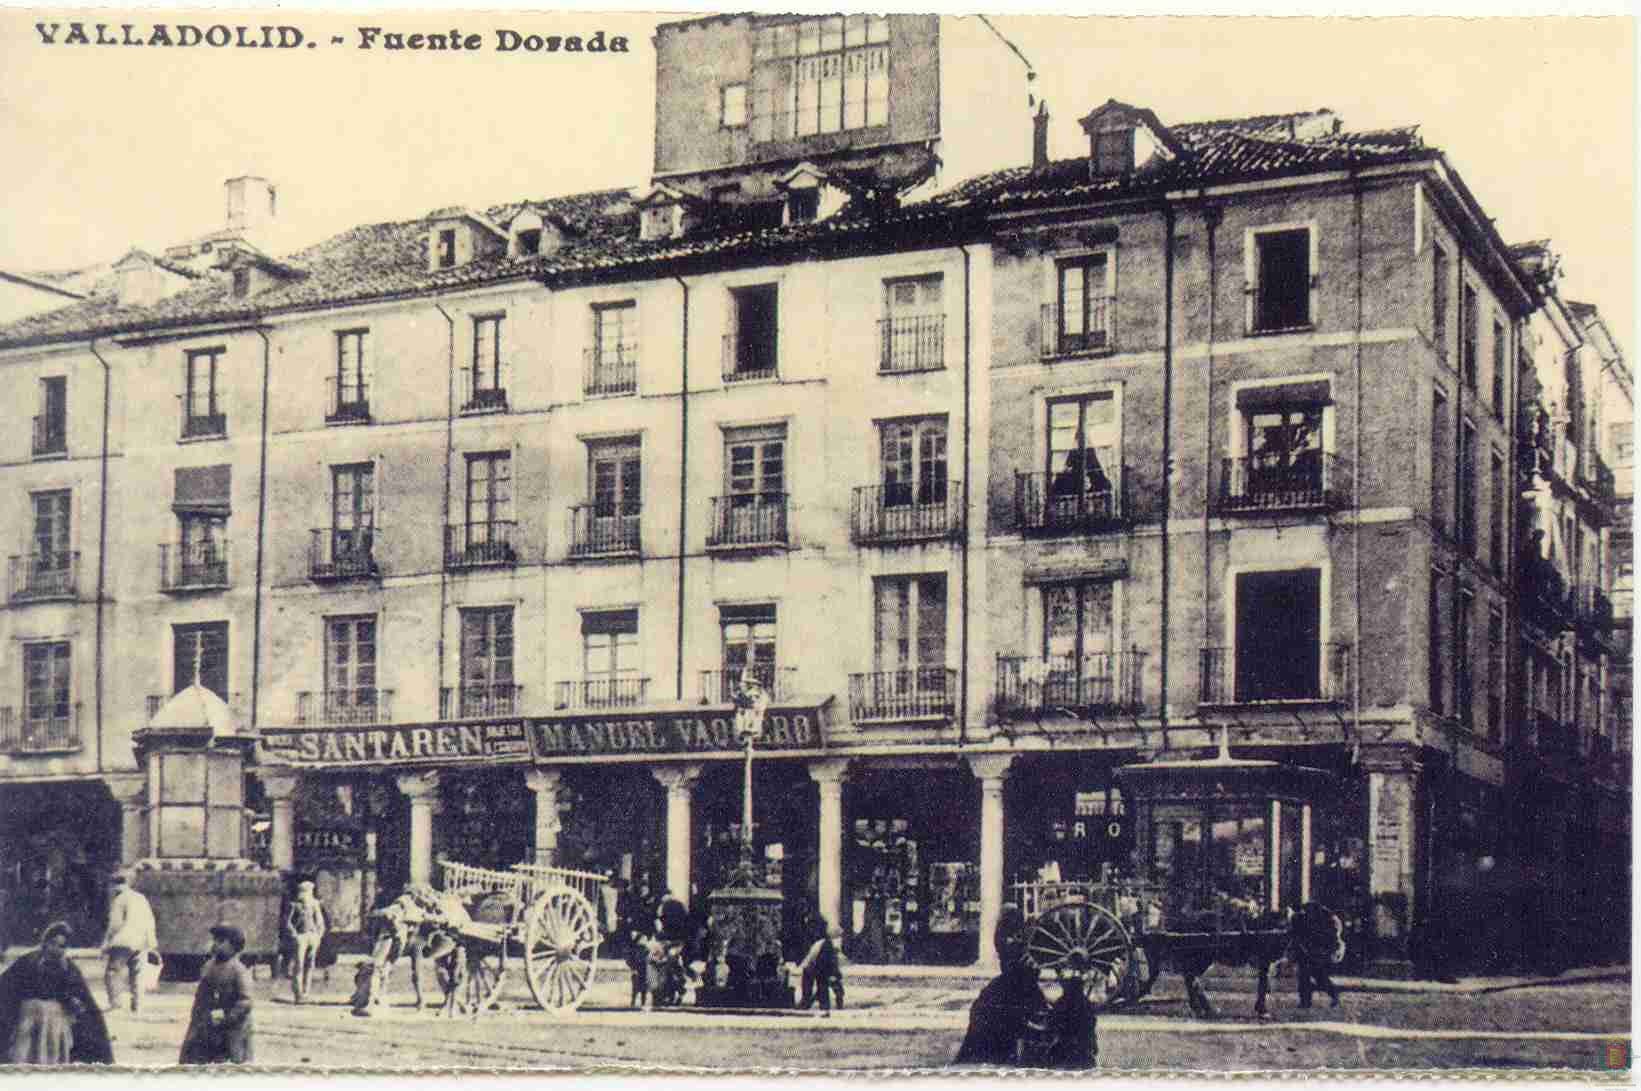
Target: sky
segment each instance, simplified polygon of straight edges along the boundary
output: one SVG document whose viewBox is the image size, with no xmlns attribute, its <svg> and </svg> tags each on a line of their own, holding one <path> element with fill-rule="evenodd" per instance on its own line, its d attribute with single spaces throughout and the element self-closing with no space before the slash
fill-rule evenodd
<svg viewBox="0 0 1641 1091">
<path fill-rule="evenodd" d="M 110 260 L 135 245 L 157 250 L 221 226 L 224 178 L 259 173 L 278 185 L 281 240 L 291 250 L 360 223 L 416 218 L 445 205 L 482 206 L 609 186 L 643 186 L 651 167 L 654 15 L 578 12 L 299 10 L 115 13 L 2 6 L 0 18 L 0 162 L 6 163 L 6 198 L 0 211 L 0 270 L 61 269 Z M 1508 241 L 1549 237 L 1564 259 L 1564 294 L 1598 304 L 1632 354 L 1635 337 L 1635 24 L 1629 19 L 1136 18 L 997 15 L 991 20 L 1035 66 L 1037 92 L 1051 104 L 1055 154 L 1078 152 L 1076 118 L 1110 97 L 1149 107 L 1166 123 L 1327 106 L 1351 128 L 1419 124 L 1426 141 L 1444 149 Z M 75 20 L 136 23 L 139 36 L 156 23 L 295 24 L 320 48 L 288 51 L 44 44 L 34 24 Z M 482 33 L 483 51 L 438 54 L 357 49 L 357 26 Z M 497 53 L 491 48 L 500 27 L 541 34 L 626 36 L 629 54 Z M 1022 162 L 1030 147 L 1024 104 L 998 104 L 1011 118 L 1002 138 Z"/>
</svg>

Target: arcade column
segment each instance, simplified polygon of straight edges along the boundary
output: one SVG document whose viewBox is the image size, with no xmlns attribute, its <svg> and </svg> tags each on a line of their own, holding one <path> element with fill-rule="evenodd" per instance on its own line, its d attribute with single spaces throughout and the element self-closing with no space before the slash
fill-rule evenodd
<svg viewBox="0 0 1641 1091">
<path fill-rule="evenodd" d="M 436 771 L 400 774 L 397 779 L 398 788 L 408 798 L 410 806 L 410 845 L 409 880 L 411 884 L 431 885 L 433 878 L 433 819 L 438 799 L 439 775 Z"/>
<path fill-rule="evenodd" d="M 119 867 L 128 868 L 150 854 L 147 825 L 146 776 L 138 775 L 107 775 L 105 779 L 111 794 L 121 810 L 121 828 L 119 850 Z"/>
<path fill-rule="evenodd" d="M 847 777 L 849 763 L 847 759 L 828 759 L 808 763 L 808 772 L 819 788 L 818 853 L 818 897 L 820 913 L 830 925 L 842 926 L 843 830 L 842 793 Z"/>
<path fill-rule="evenodd" d="M 667 853 L 666 876 L 667 892 L 688 904 L 690 903 L 691 853 L 691 806 L 693 790 L 701 771 L 700 764 L 668 764 L 651 767 L 651 773 L 666 791 L 666 839 Z"/>
<path fill-rule="evenodd" d="M 526 784 L 535 796 L 534 861 L 539 866 L 553 866 L 556 861 L 558 835 L 561 827 L 558 805 L 561 774 L 559 770 L 543 769 L 531 769 L 526 772 Z"/>
<path fill-rule="evenodd" d="M 993 968 L 997 962 L 994 934 L 1003 902 L 1004 880 L 1004 825 L 1003 788 L 1015 754 L 995 754 L 970 755 L 967 760 L 981 787 L 980 874 L 980 924 L 978 965 Z"/>
<path fill-rule="evenodd" d="M 1414 752 L 1401 747 L 1363 748 L 1360 763 L 1367 777 L 1367 881 L 1374 905 L 1373 932 L 1380 941 L 1379 959 L 1399 962 L 1407 957 L 1407 931 L 1417 910 L 1415 865 L 1419 833 L 1417 795 L 1420 764 Z"/>
<path fill-rule="evenodd" d="M 271 810 L 270 851 L 271 865 L 276 871 L 289 872 L 294 868 L 294 798 L 299 782 L 298 776 L 293 772 L 278 772 L 259 770 L 257 774 Z"/>
</svg>

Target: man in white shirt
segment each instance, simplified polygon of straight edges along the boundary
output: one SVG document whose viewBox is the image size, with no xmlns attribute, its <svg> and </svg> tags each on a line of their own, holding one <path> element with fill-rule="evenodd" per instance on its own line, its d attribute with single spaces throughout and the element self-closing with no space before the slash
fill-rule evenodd
<svg viewBox="0 0 1641 1091">
<path fill-rule="evenodd" d="M 141 992 L 139 977 L 146 952 L 158 950 L 157 926 L 151 905 L 145 896 L 131 887 L 124 873 L 116 872 L 110 879 L 111 899 L 109 909 L 109 924 L 102 948 L 106 955 L 105 983 L 110 1011 L 118 1007 L 122 981 L 130 988 L 129 1006 L 132 1013 L 138 1010 Z"/>
</svg>

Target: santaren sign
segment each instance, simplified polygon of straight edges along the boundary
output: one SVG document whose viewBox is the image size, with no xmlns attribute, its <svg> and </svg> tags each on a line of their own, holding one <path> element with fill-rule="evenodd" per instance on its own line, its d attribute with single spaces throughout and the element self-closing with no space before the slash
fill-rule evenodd
<svg viewBox="0 0 1641 1091">
<path fill-rule="evenodd" d="M 530 741 L 536 758 L 576 755 L 697 753 L 735 751 L 741 746 L 735 735 L 732 716 L 714 712 L 653 714 L 629 717 L 573 717 L 530 721 Z M 764 733 L 756 744 L 759 751 L 818 748 L 823 745 L 818 708 L 771 708 L 764 719 Z"/>
<path fill-rule="evenodd" d="M 485 760 L 528 760 L 529 750 L 522 723 L 516 722 L 444 724 L 421 726 L 389 726 L 359 729 L 263 730 L 262 743 L 269 753 L 295 765 L 348 765 Z"/>
</svg>

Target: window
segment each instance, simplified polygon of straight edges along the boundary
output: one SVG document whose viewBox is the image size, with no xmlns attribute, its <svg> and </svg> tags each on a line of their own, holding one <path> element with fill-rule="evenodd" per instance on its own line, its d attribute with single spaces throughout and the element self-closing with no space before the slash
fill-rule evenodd
<svg viewBox="0 0 1641 1091">
<path fill-rule="evenodd" d="M 1103 392 L 1075 397 L 1052 399 L 1047 402 L 1047 446 L 1045 524 L 1052 526 L 1074 526 L 1091 517 L 1110 517 L 1116 514 L 1121 479 L 1120 430 L 1113 393 Z"/>
<path fill-rule="evenodd" d="M 588 442 L 588 484 L 589 502 L 578 511 L 571 552 L 594 553 L 631 552 L 638 550 L 641 512 L 642 482 L 641 446 L 636 437 Z"/>
<path fill-rule="evenodd" d="M 34 422 L 32 453 L 38 455 L 60 454 L 66 452 L 66 377 L 44 377 L 40 381 L 40 412 Z"/>
<path fill-rule="evenodd" d="M 242 265 L 232 269 L 232 294 L 234 298 L 244 298 L 249 294 L 251 285 L 251 270 L 248 266 Z"/>
<path fill-rule="evenodd" d="M 43 583 L 59 573 L 66 575 L 71 563 L 71 493 L 68 489 L 31 493 L 33 517 L 30 564 L 31 589 L 36 585 L 36 575 Z"/>
<path fill-rule="evenodd" d="M 723 699 L 728 699 L 745 671 L 750 670 L 767 689 L 773 690 L 776 677 L 776 608 L 772 605 L 721 606 L 719 611 L 722 639 L 722 655 Z"/>
<path fill-rule="evenodd" d="M 1450 286 L 1449 260 L 1446 251 L 1439 246 L 1433 246 L 1432 325 L 1432 337 L 1438 358 L 1445 363 L 1449 358 L 1448 329 L 1448 317 Z"/>
<path fill-rule="evenodd" d="M 945 505 L 947 497 L 947 425 L 944 419 L 884 423 L 880 428 L 884 505 L 888 507 L 915 505 Z"/>
<path fill-rule="evenodd" d="M 1506 485 L 1504 454 L 1496 449 L 1491 454 L 1490 476 L 1491 508 L 1489 551 L 1493 572 L 1502 576 L 1506 565 L 1505 544 L 1505 526 L 1511 501 Z"/>
<path fill-rule="evenodd" d="M 25 739 L 48 738 L 62 732 L 51 728 L 52 724 L 64 725 L 71 717 L 71 644 L 62 642 L 24 644 L 24 701 L 23 714 Z"/>
<path fill-rule="evenodd" d="M 197 624 L 173 625 L 173 695 L 197 682 L 224 700 L 228 699 L 228 669 L 229 633 L 227 621 Z"/>
<path fill-rule="evenodd" d="M 1313 273 L 1311 266 L 1311 231 L 1307 228 L 1255 231 L 1253 238 L 1256 249 L 1255 268 L 1253 329 L 1257 332 L 1278 331 L 1306 327 L 1313 323 L 1310 307 Z"/>
<path fill-rule="evenodd" d="M 1235 692 L 1237 702 L 1307 699 L 1321 697 L 1321 572 L 1317 568 L 1285 571 L 1238 573 L 1235 584 Z"/>
<path fill-rule="evenodd" d="M 1322 473 L 1323 406 L 1294 404 L 1266 406 L 1245 409 L 1248 491 L 1251 496 L 1277 496 L 1320 492 L 1323 484 Z"/>
<path fill-rule="evenodd" d="M 517 688 L 514 684 L 514 645 L 513 612 L 511 607 L 465 608 L 461 612 L 460 716 L 467 717 L 513 713 L 515 709 Z"/>
<path fill-rule="evenodd" d="M 1455 665 L 1455 711 L 1465 729 L 1474 729 L 1473 686 L 1473 667 L 1471 641 L 1471 626 L 1474 603 L 1473 593 L 1467 589 L 1460 589 L 1455 600 L 1453 661 Z"/>
<path fill-rule="evenodd" d="M 725 545 L 782 542 L 786 541 L 785 425 L 771 425 L 725 430 L 725 495 L 715 502 L 715 519 L 708 545 Z"/>
<path fill-rule="evenodd" d="M 1103 127 L 1093 132 L 1092 143 L 1093 170 L 1099 175 L 1123 174 L 1133 169 L 1135 152 L 1135 127 L 1131 124 L 1120 124 L 1112 123 L 1110 127 Z"/>
<path fill-rule="evenodd" d="M 1496 607 L 1489 610 L 1488 640 L 1489 681 L 1486 732 L 1487 739 L 1496 741 L 1500 739 L 1503 728 L 1503 703 L 1506 686 L 1505 671 L 1506 667 L 1503 614 Z"/>
<path fill-rule="evenodd" d="M 946 578 L 944 574 L 909 577 L 889 577 L 876 579 L 874 587 L 875 602 L 874 665 L 878 672 L 946 667 Z"/>
<path fill-rule="evenodd" d="M 944 368 L 943 351 L 944 347 L 943 278 L 938 274 L 925 276 L 893 279 L 884 281 L 884 317 L 881 321 L 881 348 L 879 369 L 883 373 L 901 373 Z"/>
<path fill-rule="evenodd" d="M 1058 261 L 1056 265 L 1056 293 L 1052 322 L 1048 325 L 1055 333 L 1051 354 L 1065 354 L 1105 348 L 1110 343 L 1109 308 L 1111 297 L 1111 265 L 1108 254 L 1102 253 Z"/>
<path fill-rule="evenodd" d="M 743 83 L 725 84 L 721 89 L 720 126 L 727 128 L 744 127 L 747 122 L 747 86 Z"/>
<path fill-rule="evenodd" d="M 1503 420 L 1506 388 L 1506 328 L 1503 323 L 1495 320 L 1492 327 L 1492 361 L 1491 392 L 1493 413 L 1496 419 Z"/>
<path fill-rule="evenodd" d="M 436 264 L 437 268 L 449 268 L 454 266 L 456 262 L 456 231 L 452 228 L 438 230 L 437 238 L 437 247 Z"/>
<path fill-rule="evenodd" d="M 1610 425 L 1608 429 L 1615 468 L 1622 468 L 1631 466 L 1633 462 L 1633 421 L 1624 421 Z"/>
<path fill-rule="evenodd" d="M 227 516 L 195 511 L 178 513 L 179 530 L 178 567 L 174 574 L 174 587 L 207 587 L 227 585 Z"/>
<path fill-rule="evenodd" d="M 774 377 L 777 369 L 778 316 L 778 291 L 776 285 L 761 285 L 730 290 L 730 331 L 726 338 L 723 377 L 726 382 Z"/>
<path fill-rule="evenodd" d="M 1457 519 L 1460 546 L 1467 554 L 1475 555 L 1477 523 L 1475 485 L 1476 474 L 1475 459 L 1476 436 L 1474 424 L 1466 420 L 1460 430 L 1458 458 L 1459 462 L 1458 503 Z"/>
<path fill-rule="evenodd" d="M 792 224 L 811 223 L 818 219 L 821 191 L 819 186 L 793 188 L 788 191 L 786 205 L 786 222 Z"/>
<path fill-rule="evenodd" d="M 1448 417 L 1447 398 L 1440 388 L 1433 390 L 1431 426 L 1431 521 L 1435 528 L 1443 533 L 1447 532 L 1450 501 L 1449 485 L 1452 473 L 1449 436 L 1451 427 Z"/>
<path fill-rule="evenodd" d="M 616 303 L 595 305 L 591 310 L 592 330 L 585 386 L 586 394 L 630 394 L 636 392 L 638 344 L 637 302 L 629 300 Z"/>
<path fill-rule="evenodd" d="M 638 614 L 636 609 L 583 613 L 582 618 L 583 644 L 583 689 L 581 704 L 593 707 L 639 704 L 643 699 L 644 685 L 639 673 Z"/>
<path fill-rule="evenodd" d="M 1108 580 L 1045 584 L 1041 589 L 1043 618 L 1042 653 L 1045 661 L 1044 702 L 1055 707 L 1113 704 L 1115 700 L 1116 652 L 1114 601 L 1114 584 Z"/>
<path fill-rule="evenodd" d="M 506 409 L 507 397 L 501 338 L 503 315 L 488 315 L 473 318 L 473 355 L 464 410 Z"/>
<path fill-rule="evenodd" d="M 368 569 L 372 559 L 374 527 L 374 466 L 371 462 L 332 467 L 332 537 L 333 563 L 342 571 Z"/>
<path fill-rule="evenodd" d="M 325 698 L 326 719 L 331 722 L 375 722 L 377 701 L 377 621 L 371 616 L 328 618 L 325 627 Z"/>
<path fill-rule="evenodd" d="M 814 18 L 759 27 L 755 43 L 751 138 L 756 141 L 780 140 L 886 125 L 889 119 L 889 22 L 882 16 L 852 15 Z"/>
<path fill-rule="evenodd" d="M 185 438 L 224 435 L 226 430 L 225 414 L 219 399 L 219 365 L 225 350 L 220 348 L 187 351 L 185 359 L 184 425 L 183 434 Z"/>
<path fill-rule="evenodd" d="M 330 421 L 369 419 L 367 368 L 365 350 L 365 341 L 368 330 L 348 330 L 337 332 L 337 364 L 333 382 L 333 396 Z"/>
<path fill-rule="evenodd" d="M 1430 574 L 1427 605 L 1427 634 L 1428 698 L 1431 711 L 1441 715 L 1445 709 L 1445 685 L 1444 668 L 1448 651 L 1443 642 L 1444 628 L 1441 591 L 1442 571 L 1433 569 Z"/>
<path fill-rule="evenodd" d="M 499 563 L 513 560 L 511 488 L 511 458 L 508 452 L 487 452 L 467 455 L 463 560 L 472 563 Z"/>
<path fill-rule="evenodd" d="M 1476 289 L 1467 284 L 1462 289 L 1461 304 L 1463 311 L 1461 357 L 1461 370 L 1465 384 L 1473 391 L 1476 387 L 1477 381 L 1479 326 L 1479 318 Z"/>
</svg>

